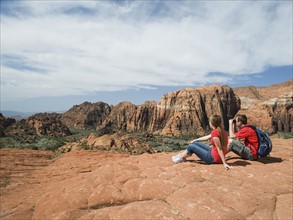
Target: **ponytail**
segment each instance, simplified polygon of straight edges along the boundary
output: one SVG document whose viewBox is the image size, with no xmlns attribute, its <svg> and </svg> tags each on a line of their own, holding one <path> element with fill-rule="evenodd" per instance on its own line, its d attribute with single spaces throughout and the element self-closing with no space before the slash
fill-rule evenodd
<svg viewBox="0 0 293 220">
<path fill-rule="evenodd" d="M 220 135 L 220 139 L 221 145 L 220 150 L 221 150 L 227 146 L 227 142 L 222 128 L 221 127 L 217 127 L 218 132 L 219 130 Z"/>
<path fill-rule="evenodd" d="M 222 128 L 222 121 L 220 116 L 218 115 L 213 115 L 210 117 L 210 121 L 213 126 L 219 131 L 220 137 L 221 146 L 220 148 L 221 150 L 227 146 L 227 141 L 225 137 L 224 130 Z"/>
</svg>

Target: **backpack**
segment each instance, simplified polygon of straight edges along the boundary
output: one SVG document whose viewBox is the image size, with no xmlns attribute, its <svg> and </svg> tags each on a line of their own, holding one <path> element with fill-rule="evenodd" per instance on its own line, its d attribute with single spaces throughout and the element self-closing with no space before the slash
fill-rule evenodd
<svg viewBox="0 0 293 220">
<path fill-rule="evenodd" d="M 259 129 L 254 126 L 250 125 L 249 127 L 250 127 L 255 130 L 255 131 L 257 135 L 259 144 L 258 149 L 258 156 L 262 157 L 266 157 L 272 150 L 272 143 L 270 139 L 268 134 Z"/>
</svg>

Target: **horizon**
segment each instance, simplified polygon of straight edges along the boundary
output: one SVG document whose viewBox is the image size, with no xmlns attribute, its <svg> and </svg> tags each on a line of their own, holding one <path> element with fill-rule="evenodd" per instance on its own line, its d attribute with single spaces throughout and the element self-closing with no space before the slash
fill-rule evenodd
<svg viewBox="0 0 293 220">
<path fill-rule="evenodd" d="M 292 31 L 293 21 L 293 1 L 237 1 L 233 2 L 219 1 L 139 1 L 39 1 L 0 1 L 1 7 L 1 100 L 0 111 L 35 112 L 59 112 L 66 111 L 74 105 L 78 105 L 84 102 L 96 102 L 101 101 L 113 105 L 123 101 L 129 101 L 137 105 L 142 104 L 146 101 L 158 101 L 166 93 L 189 87 L 195 88 L 214 84 L 227 85 L 233 88 L 245 86 L 263 87 L 284 82 L 293 78 Z"/>
</svg>

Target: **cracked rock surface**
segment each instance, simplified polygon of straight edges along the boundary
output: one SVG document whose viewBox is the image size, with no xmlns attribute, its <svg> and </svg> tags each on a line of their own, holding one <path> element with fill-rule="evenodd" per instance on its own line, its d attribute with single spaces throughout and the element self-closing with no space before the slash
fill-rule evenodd
<svg viewBox="0 0 293 220">
<path fill-rule="evenodd" d="M 293 219 L 293 188 L 292 172 L 293 160 L 293 139 L 286 139 L 272 138 L 274 148 L 270 158 L 262 158 L 258 161 L 244 161 L 232 153 L 228 153 L 228 161 L 235 169 L 226 172 L 222 165 L 206 165 L 201 163 L 196 156 L 192 156 L 188 162 L 177 164 L 172 164 L 171 157 L 175 153 L 167 153 L 145 154 L 139 156 L 123 154 L 107 151 L 77 151 L 64 154 L 57 159 L 52 152 L 27 150 L 5 149 L 0 149 L 1 159 L 1 185 L 1 219 L 281 219 Z"/>
</svg>

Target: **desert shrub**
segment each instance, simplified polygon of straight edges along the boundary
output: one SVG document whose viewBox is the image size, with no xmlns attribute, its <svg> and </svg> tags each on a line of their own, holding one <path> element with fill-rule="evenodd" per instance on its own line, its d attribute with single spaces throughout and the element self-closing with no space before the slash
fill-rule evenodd
<svg viewBox="0 0 293 220">
<path fill-rule="evenodd" d="M 173 150 L 168 146 L 159 146 L 155 148 L 158 152 L 172 152 Z"/>
<path fill-rule="evenodd" d="M 92 147 L 88 145 L 87 141 L 85 141 L 81 142 L 81 144 L 79 145 L 79 149 L 90 150 L 92 149 Z"/>
<path fill-rule="evenodd" d="M 149 143 L 148 143 L 151 147 L 156 148 L 161 146 L 162 144 L 158 142 L 151 142 Z"/>
<path fill-rule="evenodd" d="M 101 132 L 94 129 L 70 129 L 71 135 L 64 137 L 52 137 L 44 136 L 40 137 L 36 135 L 21 136 L 5 137 L 0 138 L 0 148 L 8 147 L 13 148 L 29 149 L 44 150 L 50 150 L 55 151 L 58 147 L 62 146 L 66 142 L 81 142 L 79 149 L 95 149 L 91 146 L 88 146 L 87 142 L 82 140 L 83 138 L 87 138 L 92 132 L 98 136 L 102 136 Z M 163 152 L 167 152 L 180 151 L 186 149 L 189 141 L 197 137 L 198 136 L 186 136 L 176 137 L 162 136 L 153 134 L 139 133 L 132 133 L 128 132 L 126 133 L 138 139 L 143 143 L 149 145 L 158 151 Z M 100 150 L 110 150 L 106 149 L 98 148 Z"/>
<path fill-rule="evenodd" d="M 160 152 L 170 152 L 182 150 L 187 148 L 188 141 L 192 139 L 190 139 L 187 137 L 174 137 L 155 135 L 151 135 L 150 137 L 146 137 L 143 135 L 136 134 L 135 137 L 141 140 L 141 142 L 148 144 L 155 149 Z"/>
<path fill-rule="evenodd" d="M 91 129 L 74 129 L 76 130 L 71 130 L 72 135 L 63 137 L 55 137 L 43 136 L 31 135 L 13 136 L 1 137 L 0 140 L 0 148 L 12 148 L 27 149 L 44 150 L 48 150 L 55 151 L 56 150 L 66 142 L 76 142 L 83 138 L 85 138 L 89 136 L 89 134 L 93 133 L 97 133 L 95 130 Z M 86 149 L 90 147 L 82 146 Z"/>
<path fill-rule="evenodd" d="M 293 134 L 289 132 L 280 131 L 277 133 L 278 137 L 280 137 L 286 139 L 288 139 L 293 138 Z"/>
<path fill-rule="evenodd" d="M 1 137 L 0 140 L 0 148 L 6 148 L 12 145 L 13 145 L 13 139 L 10 137 Z"/>
<path fill-rule="evenodd" d="M 54 151 L 59 147 L 63 145 L 64 145 L 64 141 L 60 138 L 50 137 L 40 137 L 31 139 L 31 138 L 11 137 L 5 137 L 0 139 L 0 148 L 12 148 L 25 149 L 44 150 L 49 150 Z"/>
<path fill-rule="evenodd" d="M 42 139 L 37 140 L 37 142 L 33 145 L 39 150 L 48 150 L 55 151 L 59 147 L 63 145 L 64 145 L 64 141 L 60 138 L 44 137 L 40 138 Z"/>
<path fill-rule="evenodd" d="M 68 142 L 76 142 L 76 141 L 81 139 L 82 138 L 86 138 L 92 133 L 97 133 L 97 131 L 93 129 L 72 129 L 70 130 L 71 134 L 71 135 L 64 137 L 63 139 Z"/>
</svg>

